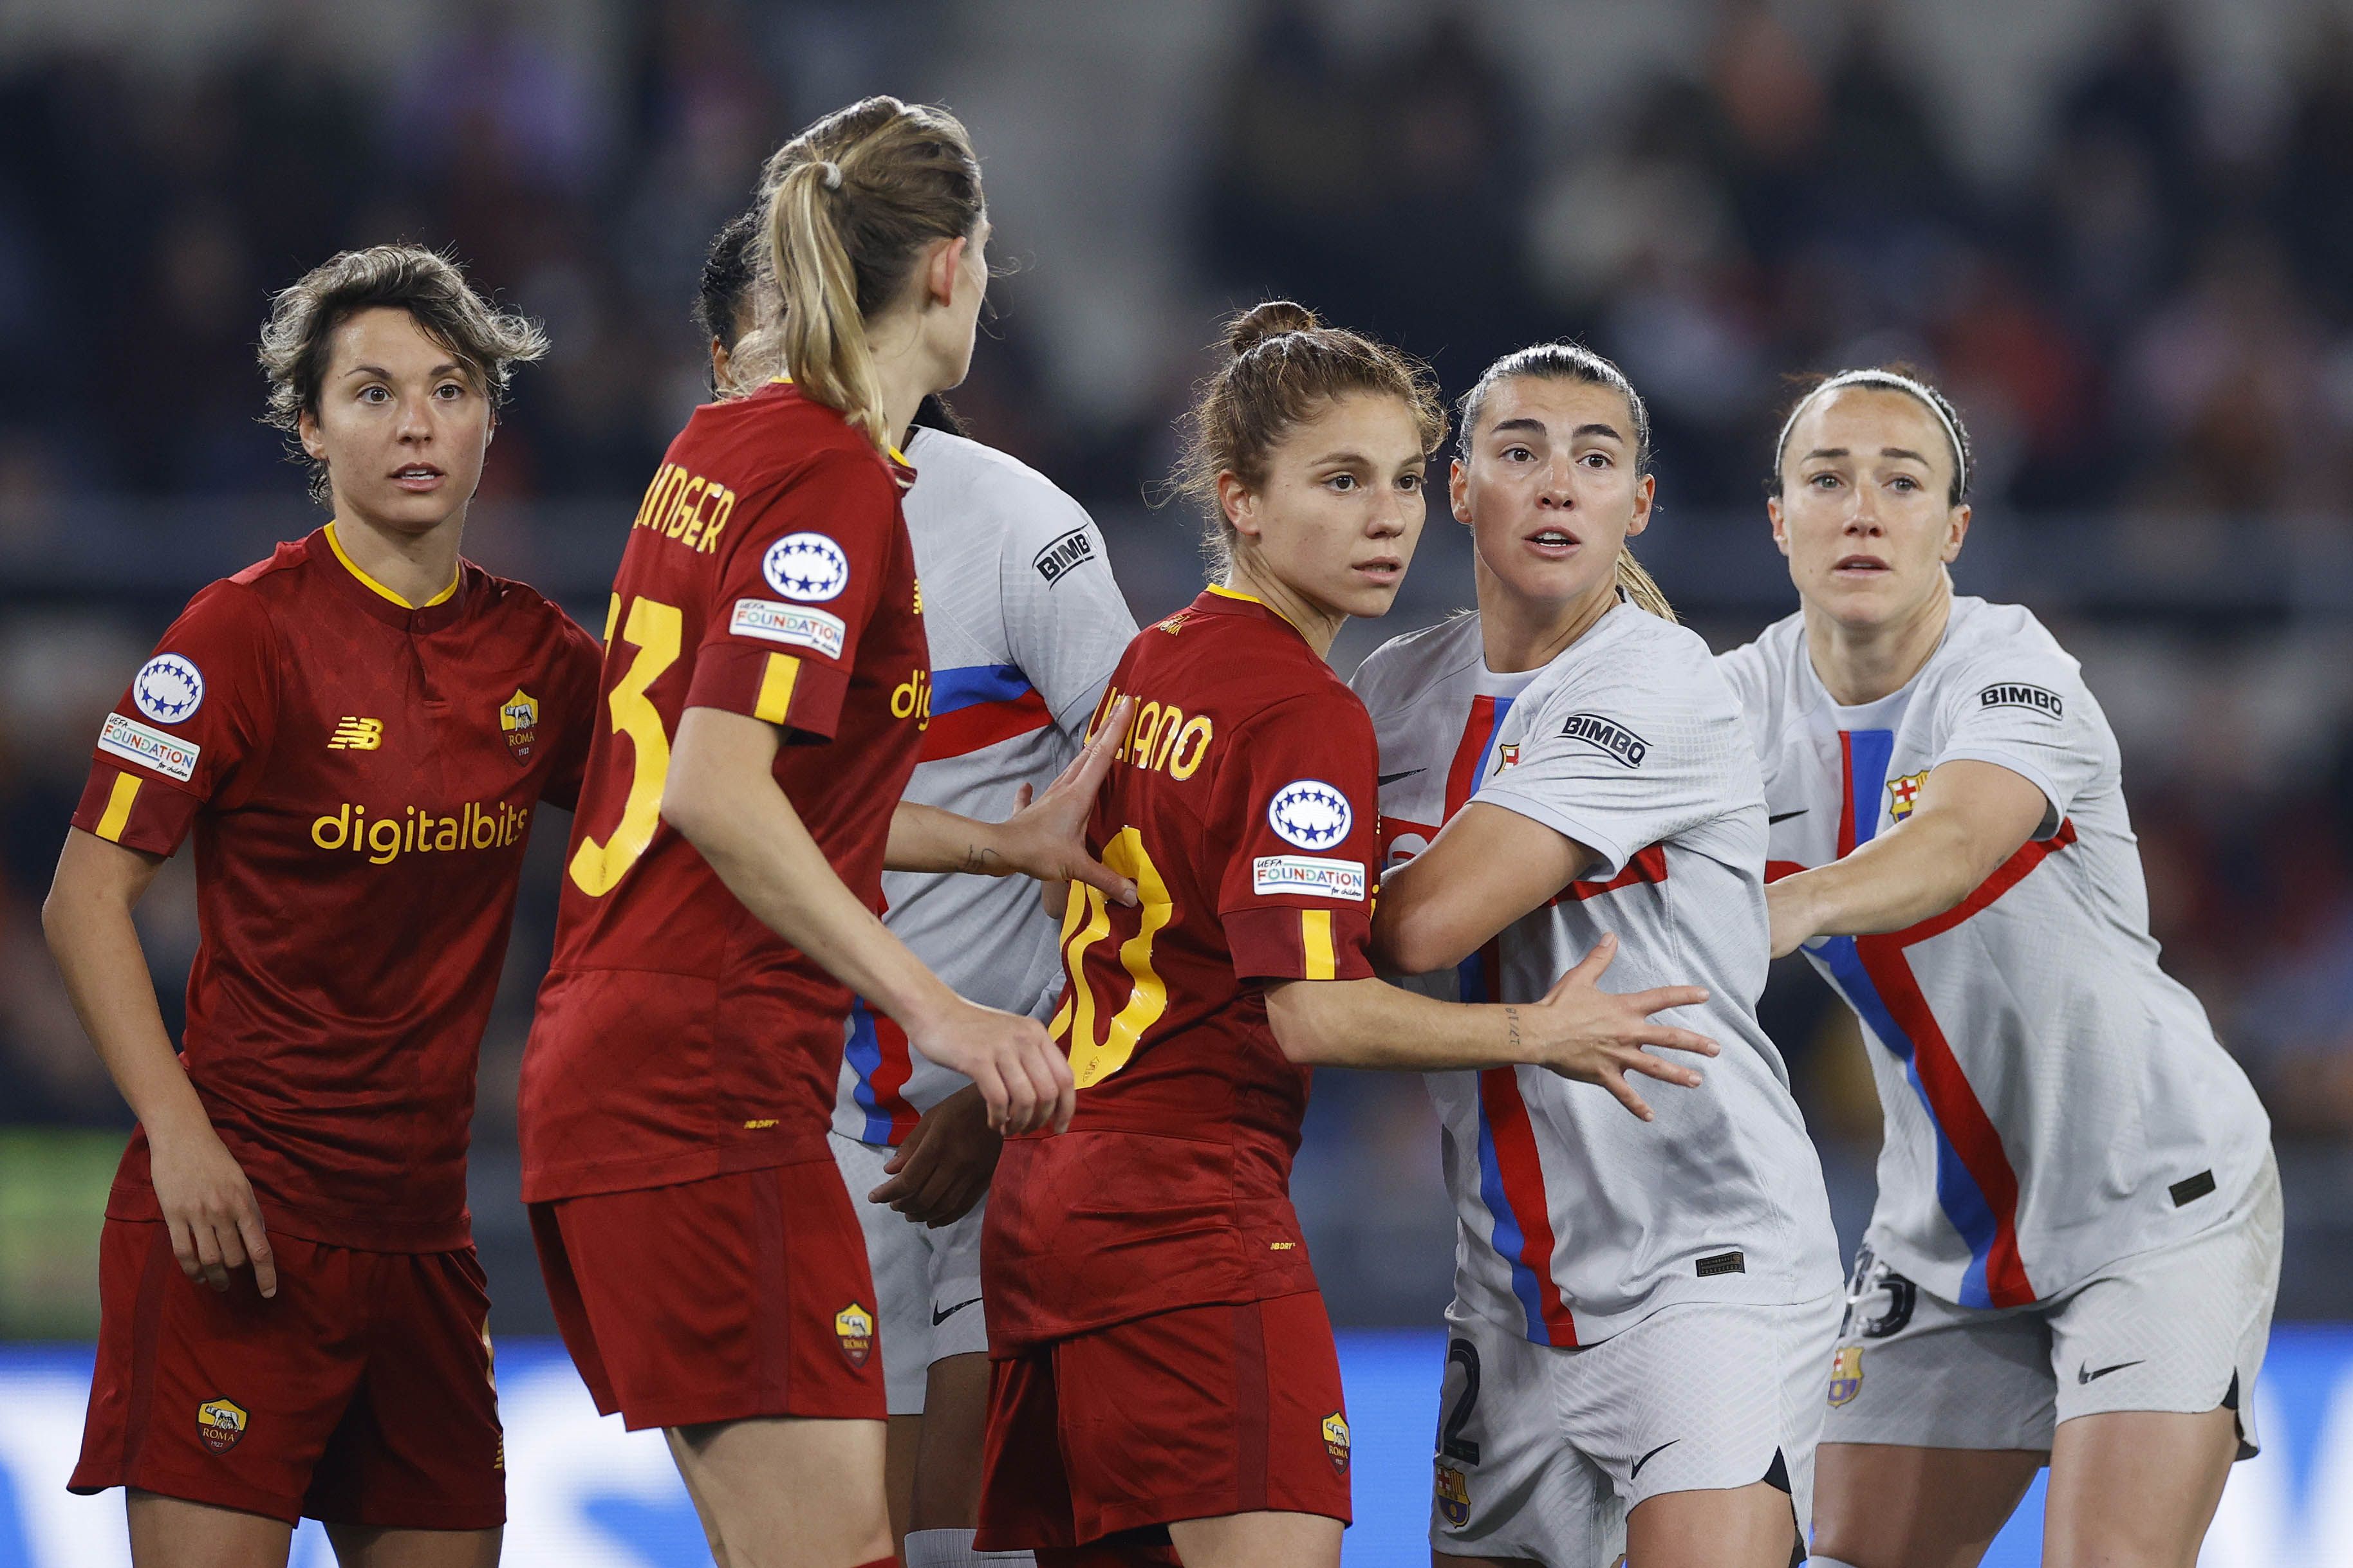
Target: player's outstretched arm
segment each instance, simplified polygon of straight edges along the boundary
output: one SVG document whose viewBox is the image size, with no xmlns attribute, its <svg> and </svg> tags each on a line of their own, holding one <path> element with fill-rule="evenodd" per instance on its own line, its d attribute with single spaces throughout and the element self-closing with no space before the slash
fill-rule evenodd
<svg viewBox="0 0 2353 1568">
<path fill-rule="evenodd" d="M 1596 858 L 1592 852 L 1548 826 L 1504 807 L 1473 801 L 1456 815 L 1419 856 L 1384 875 L 1372 928 L 1373 960 L 1385 973 L 1415 974 L 1450 968 L 1575 880 Z"/>
<path fill-rule="evenodd" d="M 79 1019 L 119 1089 L 146 1131 L 151 1149 L 152 1184 L 177 1259 L 185 1273 L 226 1292 L 230 1270 L 251 1264 L 261 1295 L 274 1297 L 277 1286 L 272 1253 L 251 1184 L 213 1128 L 165 1030 L 132 913 L 163 864 L 164 858 L 131 849 L 77 828 L 69 833 L 43 911 L 45 934 Z"/>
<path fill-rule="evenodd" d="M 841 881 L 772 774 L 779 731 L 764 721 L 718 709 L 691 707 L 681 716 L 662 804 L 662 817 L 700 851 L 729 890 L 771 930 L 901 1024 L 923 1055 L 974 1079 L 987 1103 L 992 1125 L 1015 1132 L 1067 1126 L 1075 1100 L 1067 1061 L 1038 1021 L 977 1005 L 960 997 L 928 970 Z"/>
<path fill-rule="evenodd" d="M 2041 788 L 2016 772 L 1995 763 L 1966 759 L 1945 763 L 1927 773 L 1914 810 L 1904 820 L 1833 863 L 1774 881 L 1767 889 L 1772 955 L 1778 958 L 1819 937 L 1895 931 L 1943 913 L 1960 902 L 2031 838 L 2045 818 L 2050 806 Z"/>
<path fill-rule="evenodd" d="M 1084 828 L 1125 728 L 1132 699 L 1122 699 L 1082 751 L 1033 803 L 1029 784 L 1021 785 L 1013 816 L 1000 823 L 987 823 L 938 808 L 902 800 L 894 811 L 885 857 L 886 868 L 897 871 L 970 873 L 987 876 L 1027 875 L 1044 882 L 1082 881 L 1130 907 L 1137 901 L 1134 882 L 1102 865 L 1086 850 Z"/>
<path fill-rule="evenodd" d="M 1506 1005 L 1461 1005 L 1439 1002 L 1374 980 L 1293 981 L 1268 986 L 1267 1005 L 1274 1034 L 1287 1058 L 1301 1064 L 1412 1070 L 1476 1069 L 1518 1064 L 1539 1066 L 1570 1079 L 1600 1085 L 1645 1121 L 1653 1113 L 1626 1079 L 1630 1072 L 1691 1088 L 1702 1082 L 1699 1072 L 1651 1055 L 1646 1046 L 1716 1056 L 1716 1044 L 1695 1032 L 1652 1021 L 1651 1014 L 1705 1002 L 1708 993 L 1697 987 L 1663 987 L 1623 995 L 1600 991 L 1598 982 L 1617 951 L 1614 934 L 1604 939 L 1538 1003 Z"/>
</svg>

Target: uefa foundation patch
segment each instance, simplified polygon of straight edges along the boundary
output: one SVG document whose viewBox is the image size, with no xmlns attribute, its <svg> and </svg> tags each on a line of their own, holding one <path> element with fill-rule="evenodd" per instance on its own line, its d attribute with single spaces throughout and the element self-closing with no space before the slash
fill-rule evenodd
<svg viewBox="0 0 2353 1568">
<path fill-rule="evenodd" d="M 1348 1425 L 1343 1414 L 1335 1412 L 1323 1419 L 1322 1427 L 1323 1441 L 1336 1473 L 1345 1474 L 1349 1465 L 1351 1450 L 1351 1437 Z"/>
<path fill-rule="evenodd" d="M 207 1449 L 216 1455 L 224 1454 L 236 1447 L 245 1434 L 249 1421 L 249 1412 L 225 1397 L 216 1397 L 201 1405 L 196 1414 L 199 1436 Z"/>
<path fill-rule="evenodd" d="M 1461 1471 L 1440 1462 L 1435 1468 L 1434 1500 L 1438 1512 L 1449 1528 L 1459 1530 L 1468 1524 L 1470 1500 L 1466 1476 Z"/>
<path fill-rule="evenodd" d="M 853 1368 L 862 1368 L 871 1355 L 874 1341 L 874 1319 L 863 1307 L 854 1302 L 839 1311 L 834 1321 L 835 1332 L 845 1358 Z"/>
<path fill-rule="evenodd" d="M 1862 1346 L 1856 1345 L 1838 1348 L 1834 1352 L 1832 1372 L 1829 1385 L 1828 1401 L 1831 1406 L 1841 1406 L 1857 1396 L 1862 1378 Z"/>
</svg>

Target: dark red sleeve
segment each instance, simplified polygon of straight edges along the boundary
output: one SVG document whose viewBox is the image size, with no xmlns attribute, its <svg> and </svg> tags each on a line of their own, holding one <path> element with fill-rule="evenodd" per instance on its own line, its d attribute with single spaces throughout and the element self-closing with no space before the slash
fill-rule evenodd
<svg viewBox="0 0 2353 1568">
<path fill-rule="evenodd" d="M 686 705 L 723 709 L 829 741 L 834 731 L 861 635 L 876 605 L 902 532 L 895 481 L 879 456 L 836 448 L 820 454 L 789 480 L 747 525 L 732 530 Z"/>
<path fill-rule="evenodd" d="M 1258 712 L 1223 756 L 1212 802 L 1218 831 L 1231 845 L 1219 884 L 1219 912 L 1238 975 L 1246 979 L 1354 979 L 1370 976 L 1369 924 L 1374 894 L 1377 750 L 1371 721 L 1355 694 L 1337 689 L 1286 700 Z"/>
<path fill-rule="evenodd" d="M 200 805 L 237 788 L 247 767 L 266 754 L 275 727 L 279 685 L 276 640 L 266 611 L 251 589 L 226 580 L 201 591 L 173 624 L 101 726 L 89 781 L 72 820 L 76 827 L 135 849 L 168 857 L 177 849 Z"/>
<path fill-rule="evenodd" d="M 575 810 L 597 718 L 602 655 L 601 646 L 563 610 L 555 609 L 560 632 L 554 644 L 547 686 L 553 698 L 547 718 L 552 721 L 558 748 L 541 799 L 568 811 Z"/>
</svg>

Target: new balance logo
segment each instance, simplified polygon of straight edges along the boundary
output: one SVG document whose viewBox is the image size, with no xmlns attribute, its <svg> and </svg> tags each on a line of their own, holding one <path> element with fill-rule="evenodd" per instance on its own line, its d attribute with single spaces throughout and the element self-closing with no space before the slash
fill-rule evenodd
<svg viewBox="0 0 2353 1568">
<path fill-rule="evenodd" d="M 344 717 L 340 720 L 328 742 L 330 749 L 373 751 L 380 748 L 384 727 L 383 721 L 364 717 Z"/>
</svg>

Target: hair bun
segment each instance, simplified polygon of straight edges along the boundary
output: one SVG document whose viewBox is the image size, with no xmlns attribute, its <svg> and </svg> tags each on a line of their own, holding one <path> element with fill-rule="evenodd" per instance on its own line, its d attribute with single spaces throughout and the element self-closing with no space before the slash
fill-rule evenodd
<svg viewBox="0 0 2353 1568">
<path fill-rule="evenodd" d="M 1227 343 L 1230 354 L 1238 358 L 1271 338 L 1291 332 L 1317 331 L 1323 324 L 1310 310 L 1291 300 L 1268 300 L 1233 318 L 1228 326 Z"/>
</svg>

